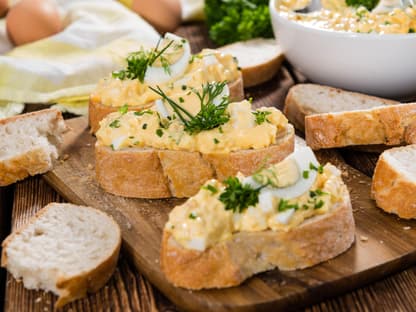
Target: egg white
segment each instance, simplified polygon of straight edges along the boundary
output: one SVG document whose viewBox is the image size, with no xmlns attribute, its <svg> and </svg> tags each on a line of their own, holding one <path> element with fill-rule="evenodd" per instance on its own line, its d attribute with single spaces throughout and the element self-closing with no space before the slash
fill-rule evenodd
<svg viewBox="0 0 416 312">
<path fill-rule="evenodd" d="M 175 79 L 183 75 L 186 70 L 188 66 L 191 55 L 191 51 L 188 39 L 183 42 L 184 38 L 175 35 L 170 33 L 166 33 L 163 39 L 169 41 L 174 41 L 172 45 L 178 44 L 183 45 L 183 52 L 181 57 L 174 63 L 169 66 L 170 73 L 166 72 L 164 68 L 159 66 L 149 66 L 146 71 L 144 79 L 145 83 L 152 85 L 165 83 Z"/>
</svg>

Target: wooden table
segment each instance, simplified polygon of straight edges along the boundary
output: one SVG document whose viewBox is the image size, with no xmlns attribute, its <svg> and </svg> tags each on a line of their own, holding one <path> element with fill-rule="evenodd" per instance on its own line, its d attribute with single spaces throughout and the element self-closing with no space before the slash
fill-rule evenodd
<svg viewBox="0 0 416 312">
<path fill-rule="evenodd" d="M 136 268 L 132 266 L 122 252 L 116 272 L 107 285 L 97 293 L 63 307 L 63 311 L 176 311 L 176 307 L 145 279 Z M 303 311 L 416 311 L 416 265 L 379 281 L 340 296 L 304 308 Z M 13 229 L 22 225 L 37 211 L 45 205 L 52 201 L 64 201 L 39 175 L 7 187 L 0 188 L 0 242 Z M 0 273 L 0 308 L 7 312 L 16 311 L 52 311 L 56 296 L 40 291 L 29 291 L 24 289 L 22 284 L 16 281 L 2 269 Z M 265 97 L 270 104 L 281 108 L 288 88 L 302 79 L 291 69 L 290 65 L 286 64 L 273 80 L 258 88 L 246 90 L 249 96 L 260 97 Z M 339 150 L 345 161 L 368 176 L 372 175 L 378 154 L 368 154 L 347 150 Z M 213 45 L 207 40 L 205 29 L 199 25 L 188 25 L 178 29 L 178 33 L 191 39 L 194 51 Z"/>
</svg>

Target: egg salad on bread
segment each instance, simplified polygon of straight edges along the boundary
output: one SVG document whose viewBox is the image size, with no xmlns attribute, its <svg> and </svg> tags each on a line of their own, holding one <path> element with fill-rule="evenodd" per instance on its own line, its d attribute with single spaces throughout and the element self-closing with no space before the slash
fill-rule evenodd
<svg viewBox="0 0 416 312">
<path fill-rule="evenodd" d="M 230 101 L 230 91 L 226 82 L 210 82 L 197 87 L 184 86 L 182 92 L 173 97 L 168 96 L 160 86 L 148 88 L 161 97 L 148 109 L 137 111 L 130 111 L 127 105 L 120 107 L 118 111 L 107 115 L 100 123 L 100 128 L 96 133 L 97 141 L 95 147 L 97 182 L 107 191 L 113 194 L 138 198 L 188 197 L 194 195 L 207 180 L 215 178 L 221 179 L 241 172 L 245 174 L 251 174 L 261 166 L 278 162 L 294 151 L 294 129 L 280 111 L 272 107 L 265 107 L 253 110 L 250 101 L 245 100 L 237 102 Z"/>
<path fill-rule="evenodd" d="M 162 98 L 159 94 L 152 91 L 151 87 L 158 87 L 167 95 L 174 98 L 182 94 L 185 88 L 197 88 L 209 82 L 226 81 L 229 87 L 231 101 L 238 101 L 243 99 L 244 95 L 242 75 L 236 60 L 233 56 L 214 50 L 206 49 L 195 55 L 191 54 L 188 40 L 169 33 L 167 33 L 154 48 L 146 50 L 142 49 L 129 55 L 126 60 L 126 68 L 114 72 L 108 77 L 101 79 L 94 92 L 90 95 L 89 108 L 89 123 L 94 134 L 98 129 L 99 123 L 105 116 L 121 107 L 127 106 L 129 110 L 139 111 L 148 108 L 153 105 L 156 100 Z"/>
<path fill-rule="evenodd" d="M 222 181 L 212 180 L 206 182 L 199 192 L 185 203 L 173 209 L 169 215 L 169 219 L 164 230 L 171 232 L 176 241 L 186 248 L 202 251 L 218 243 L 231 238 L 233 233 L 244 231 L 249 232 L 269 230 L 276 231 L 289 231 L 309 218 L 327 213 L 335 206 L 337 202 L 341 202 L 346 187 L 341 179 L 339 170 L 331 164 L 323 166 L 319 165 L 311 149 L 298 147 L 295 153 L 290 155 L 281 162 L 260 170 L 251 176 L 245 177 L 240 174 Z"/>
<path fill-rule="evenodd" d="M 201 188 L 197 194 L 172 210 L 163 231 L 160 256 L 161 267 L 168 281 L 178 287 L 195 290 L 236 286 L 255 274 L 277 268 L 282 271 L 306 268 L 335 257 L 344 252 L 353 244 L 355 235 L 355 226 L 348 189 L 341 179 L 340 171 L 331 164 L 320 165 L 309 147 L 296 146 L 295 152 L 280 162 L 265 167 L 250 175 L 237 174 L 224 180 L 214 179 L 207 181 Z"/>
<path fill-rule="evenodd" d="M 224 83 L 208 83 L 198 90 L 188 86 L 184 87 L 175 100 L 164 93 L 160 88 L 154 90 L 162 95 L 164 100 L 158 100 L 150 109 L 137 112 L 127 111 L 127 107 L 122 107 L 118 112 L 110 114 L 100 122 L 100 127 L 96 134 L 99 144 L 110 147 L 114 150 L 118 150 L 133 147 L 137 148 L 150 147 L 159 149 L 180 150 L 205 153 L 228 153 L 236 150 L 265 148 L 275 143 L 276 139 L 287 134 L 288 121 L 280 111 L 273 107 L 264 107 L 253 111 L 249 101 L 229 102 L 228 92 L 228 86 Z"/>
<path fill-rule="evenodd" d="M 128 55 L 126 68 L 115 72 L 110 76 L 100 80 L 95 90 L 91 95 L 91 100 L 109 106 L 120 107 L 126 104 L 130 106 L 144 106 L 161 97 L 147 87 L 158 85 L 167 95 L 172 96 L 181 92 L 184 85 L 191 87 L 197 87 L 205 83 L 213 81 L 234 81 L 241 76 L 237 62 L 231 55 L 223 54 L 215 50 L 206 49 L 192 56 L 188 40 L 169 33 L 168 32 L 155 48 L 149 51 L 141 50 Z"/>
</svg>

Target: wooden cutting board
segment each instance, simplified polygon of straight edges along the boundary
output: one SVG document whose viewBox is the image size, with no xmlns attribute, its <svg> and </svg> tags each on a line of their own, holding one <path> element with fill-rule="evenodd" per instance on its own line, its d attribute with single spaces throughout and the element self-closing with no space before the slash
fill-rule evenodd
<svg viewBox="0 0 416 312">
<path fill-rule="evenodd" d="M 163 226 L 167 220 L 169 211 L 182 200 L 173 199 L 163 200 L 146 200 L 122 198 L 105 193 L 96 183 L 94 168 L 94 148 L 95 138 L 89 133 L 86 119 L 81 117 L 67 121 L 72 130 L 66 134 L 63 154 L 69 156 L 66 160 L 60 161 L 54 170 L 45 175 L 46 181 L 70 202 L 91 206 L 102 210 L 112 215 L 121 226 L 123 237 L 123 248 L 140 271 L 173 302 L 185 310 L 206 311 L 238 311 L 283 310 L 311 304 L 333 295 L 355 288 L 415 263 L 416 259 L 416 222 L 400 220 L 377 209 L 370 197 L 370 179 L 342 162 L 334 151 L 318 153 L 318 158 L 323 162 L 330 160 L 343 170 L 344 179 L 350 190 L 356 224 L 356 242 L 348 251 L 334 259 L 309 269 L 287 272 L 272 271 L 260 274 L 248 280 L 239 287 L 218 290 L 190 291 L 174 287 L 168 283 L 160 269 L 159 260 L 159 251 Z"/>
</svg>

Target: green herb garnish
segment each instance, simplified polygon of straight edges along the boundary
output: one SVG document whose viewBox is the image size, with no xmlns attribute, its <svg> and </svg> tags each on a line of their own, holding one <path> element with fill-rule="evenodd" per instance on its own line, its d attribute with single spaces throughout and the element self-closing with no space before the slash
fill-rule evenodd
<svg viewBox="0 0 416 312">
<path fill-rule="evenodd" d="M 145 123 L 142 125 L 142 129 L 145 130 L 147 129 L 147 123 Z"/>
<path fill-rule="evenodd" d="M 318 209 L 322 207 L 323 207 L 324 203 L 324 201 L 322 200 L 320 200 L 314 204 L 314 209 Z"/>
<path fill-rule="evenodd" d="M 371 11 L 379 2 L 379 0 L 346 0 L 346 4 L 351 7 L 358 7 L 362 6 L 366 8 L 367 10 Z"/>
<path fill-rule="evenodd" d="M 127 63 L 126 69 L 119 70 L 112 73 L 112 77 L 120 79 L 120 80 L 131 79 L 131 80 L 136 79 L 143 83 L 145 76 L 148 67 L 152 66 L 158 58 L 163 68 L 166 73 L 170 74 L 170 65 L 168 61 L 162 54 L 173 44 L 174 40 L 170 41 L 167 45 L 160 50 L 158 50 L 161 39 L 160 39 L 157 44 L 155 48 L 148 51 L 142 50 L 135 52 L 129 54 L 126 59 Z"/>
<path fill-rule="evenodd" d="M 295 210 L 299 209 L 299 208 L 298 204 L 289 204 L 289 201 L 284 199 L 280 199 L 277 209 L 280 213 L 281 212 L 291 209 L 295 209 Z"/>
<path fill-rule="evenodd" d="M 123 115 L 127 113 L 128 111 L 128 104 L 125 104 L 119 108 L 118 111 L 119 113 Z"/>
<path fill-rule="evenodd" d="M 143 116 L 145 114 L 150 114 L 150 115 L 154 113 L 150 110 L 144 110 L 142 111 L 136 111 L 135 110 L 134 115 L 139 116 Z"/>
<path fill-rule="evenodd" d="M 207 23 L 209 30 L 209 35 L 212 40 L 219 45 L 223 45 L 229 43 L 237 41 L 242 41 L 258 37 L 271 38 L 273 35 L 268 4 L 269 0 L 205 0 L 205 14 Z"/>
<path fill-rule="evenodd" d="M 320 174 L 324 173 L 323 172 L 323 166 L 321 165 L 317 167 L 312 163 L 310 163 L 309 166 L 310 169 L 313 170 L 317 171 Z"/>
<path fill-rule="evenodd" d="M 256 112 L 252 112 L 255 116 L 255 120 L 256 124 L 260 125 L 266 121 L 268 121 L 267 119 L 267 115 L 269 115 L 272 113 L 268 111 L 254 111 Z"/>
<path fill-rule="evenodd" d="M 217 144 L 221 142 L 216 138 L 213 139 L 213 140 L 215 144 Z"/>
<path fill-rule="evenodd" d="M 259 193 L 263 186 L 255 189 L 247 184 L 242 184 L 237 177 L 229 177 L 223 182 L 226 186 L 225 190 L 220 194 L 219 199 L 225 206 L 225 210 L 231 210 L 234 212 L 242 213 L 244 210 L 250 206 L 254 206 L 258 203 L 258 199 Z"/>
<path fill-rule="evenodd" d="M 200 92 L 194 89 L 191 91 L 196 94 L 200 101 L 201 110 L 194 116 L 188 111 L 166 95 L 158 85 L 157 88 L 148 87 L 163 98 L 172 108 L 176 114 L 181 120 L 183 122 L 185 131 L 192 135 L 205 130 L 209 130 L 220 126 L 229 121 L 230 117 L 226 110 L 229 104 L 229 100 L 228 96 L 222 97 L 218 105 L 214 104 L 214 100 L 223 92 L 226 82 L 211 82 L 202 86 L 202 91 Z"/>
<path fill-rule="evenodd" d="M 302 175 L 304 179 L 308 179 L 309 177 L 309 171 L 308 170 L 304 170 L 302 174 Z"/>
<path fill-rule="evenodd" d="M 212 194 L 216 194 L 218 191 L 219 190 L 212 185 L 208 184 L 202 187 L 202 188 L 207 190 L 211 192 Z"/>
<path fill-rule="evenodd" d="M 189 219 L 193 219 L 193 220 L 197 218 L 197 215 L 193 212 L 192 211 L 189 215 Z"/>
<path fill-rule="evenodd" d="M 409 28 L 408 33 L 415 33 L 415 29 L 411 28 Z"/>
<path fill-rule="evenodd" d="M 159 127 L 156 131 L 156 134 L 160 137 L 164 136 L 163 135 L 163 130 L 160 128 Z"/>
<path fill-rule="evenodd" d="M 119 128 L 120 126 L 120 120 L 118 119 L 116 119 L 110 123 L 109 126 L 109 127 L 114 128 Z"/>
</svg>

